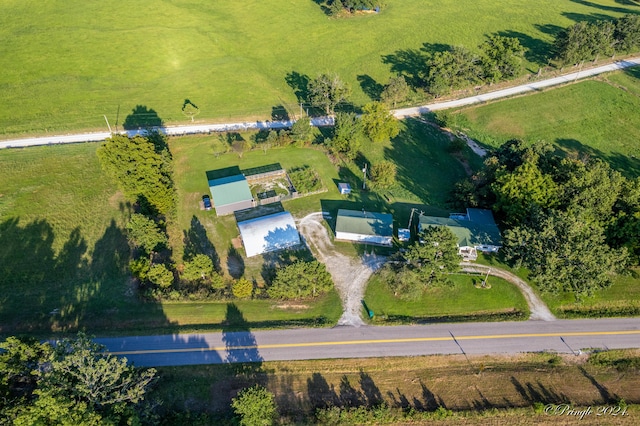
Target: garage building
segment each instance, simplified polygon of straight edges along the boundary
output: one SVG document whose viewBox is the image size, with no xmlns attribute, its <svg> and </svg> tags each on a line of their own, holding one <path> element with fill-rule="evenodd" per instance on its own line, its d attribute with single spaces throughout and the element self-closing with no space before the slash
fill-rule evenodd
<svg viewBox="0 0 640 426">
<path fill-rule="evenodd" d="M 336 226 L 336 240 L 351 241 L 359 243 L 380 245 L 385 246 L 391 246 L 393 237 L 393 218 L 391 214 L 352 210 L 340 209 L 338 212 Z"/>
</svg>

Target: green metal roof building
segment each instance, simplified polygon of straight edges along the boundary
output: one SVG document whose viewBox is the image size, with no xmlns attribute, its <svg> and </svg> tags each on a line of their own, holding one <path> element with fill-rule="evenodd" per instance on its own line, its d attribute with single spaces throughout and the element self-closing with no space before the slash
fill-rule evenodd
<svg viewBox="0 0 640 426">
<path fill-rule="evenodd" d="M 215 209 L 218 216 L 230 214 L 236 211 L 254 207 L 254 200 L 245 176 L 240 174 L 216 179 L 208 180 L 209 187 Z"/>
<path fill-rule="evenodd" d="M 467 214 L 457 213 L 451 214 L 450 218 L 420 215 L 419 220 L 419 230 L 421 231 L 430 226 L 445 226 L 449 228 L 458 239 L 459 254 L 466 260 L 475 260 L 477 257 L 477 251 L 486 252 L 497 252 L 502 245 L 501 235 L 490 210 L 478 209 L 467 209 Z"/>
<path fill-rule="evenodd" d="M 392 214 L 351 210 L 341 209 L 338 212 L 335 231 L 336 235 L 336 240 L 351 241 L 361 243 L 388 246 L 392 246 L 393 230 L 393 218 Z"/>
</svg>

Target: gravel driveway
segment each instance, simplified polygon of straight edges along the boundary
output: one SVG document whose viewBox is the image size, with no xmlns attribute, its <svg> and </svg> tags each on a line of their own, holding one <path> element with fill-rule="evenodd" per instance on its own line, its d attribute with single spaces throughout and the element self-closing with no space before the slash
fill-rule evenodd
<svg viewBox="0 0 640 426">
<path fill-rule="evenodd" d="M 337 252 L 328 234 L 327 229 L 322 225 L 323 219 L 322 213 L 318 212 L 307 215 L 299 221 L 298 227 L 307 244 L 321 262 L 325 264 L 341 297 L 343 305 L 343 314 L 337 325 L 352 326 L 359 326 L 364 325 L 361 315 L 363 308 L 361 303 L 368 280 L 374 271 L 378 269 L 384 264 L 386 257 L 373 254 L 367 254 L 357 259 L 345 256 Z"/>
</svg>

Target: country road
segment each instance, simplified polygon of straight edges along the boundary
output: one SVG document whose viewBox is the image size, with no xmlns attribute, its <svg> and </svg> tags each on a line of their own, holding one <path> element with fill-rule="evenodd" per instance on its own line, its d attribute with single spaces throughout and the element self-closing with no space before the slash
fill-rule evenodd
<svg viewBox="0 0 640 426">
<path fill-rule="evenodd" d="M 530 92 L 564 84 L 603 73 L 610 72 L 640 65 L 640 57 L 636 57 L 593 68 L 584 69 L 557 77 L 529 83 L 465 98 L 433 103 L 416 107 L 393 110 L 392 113 L 398 118 L 404 118 L 421 115 L 433 111 L 470 105 Z M 162 127 L 157 130 L 171 136 L 176 136 L 190 134 L 203 134 L 215 132 L 235 131 L 253 129 L 275 129 L 291 127 L 292 121 L 257 121 L 255 122 L 243 122 L 220 124 L 204 124 Z M 111 131 L 47 136 L 4 140 L 0 141 L 0 148 L 14 148 L 43 145 L 102 141 L 111 136 Z M 325 126 L 333 124 L 333 117 L 318 117 L 311 120 L 314 126 Z M 131 136 L 144 132 L 144 130 L 131 130 L 119 132 Z"/>
<path fill-rule="evenodd" d="M 575 320 L 474 323 L 445 323 L 415 326 L 377 327 L 372 326 L 254 331 L 222 332 L 217 333 L 128 337 L 124 338 L 97 338 L 97 342 L 105 345 L 111 353 L 125 357 L 137 366 L 166 366 L 290 360 L 410 356 L 437 354 L 509 354 L 544 351 L 577 354 L 595 349 L 636 348 L 640 346 L 640 323 L 637 318 L 617 319 Z"/>
</svg>

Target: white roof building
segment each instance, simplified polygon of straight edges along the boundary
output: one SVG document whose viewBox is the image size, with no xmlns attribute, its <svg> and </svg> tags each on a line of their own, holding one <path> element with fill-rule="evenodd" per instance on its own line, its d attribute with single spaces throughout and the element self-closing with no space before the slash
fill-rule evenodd
<svg viewBox="0 0 640 426">
<path fill-rule="evenodd" d="M 289 212 L 281 212 L 244 221 L 238 223 L 238 227 L 241 235 L 247 257 L 251 257 L 257 255 L 286 248 L 300 244 L 300 237 L 294 222 L 293 218 Z"/>
</svg>

